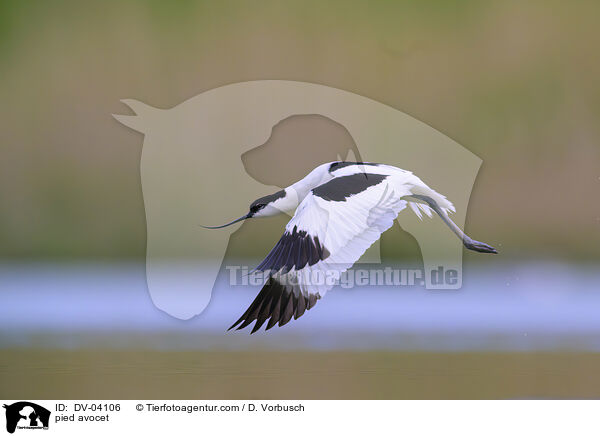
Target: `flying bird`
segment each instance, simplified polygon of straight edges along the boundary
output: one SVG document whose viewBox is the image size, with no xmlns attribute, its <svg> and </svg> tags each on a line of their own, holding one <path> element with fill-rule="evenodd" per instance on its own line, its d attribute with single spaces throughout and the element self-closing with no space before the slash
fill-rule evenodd
<svg viewBox="0 0 600 436">
<path fill-rule="evenodd" d="M 276 325 L 283 326 L 291 320 L 299 318 L 332 288 L 343 272 L 350 268 L 381 235 L 392 226 L 399 212 L 409 206 L 420 219 L 423 213 L 430 217 L 434 211 L 452 231 L 460 238 L 467 249 L 484 253 L 497 253 L 496 249 L 485 243 L 474 240 L 465 234 L 450 218 L 448 214 L 455 211 L 453 204 L 443 195 L 432 189 L 411 172 L 385 164 L 337 161 L 320 165 L 301 180 L 278 192 L 258 199 L 251 203 L 247 214 L 229 223 L 218 226 L 202 226 L 211 229 L 222 228 L 247 219 L 272 216 L 282 213 L 295 213 L 286 226 L 282 236 L 267 256 L 254 270 L 268 273 L 267 281 L 248 309 L 230 328 L 242 329 L 256 321 L 251 333 L 257 332 L 266 321 L 266 331 Z"/>
</svg>

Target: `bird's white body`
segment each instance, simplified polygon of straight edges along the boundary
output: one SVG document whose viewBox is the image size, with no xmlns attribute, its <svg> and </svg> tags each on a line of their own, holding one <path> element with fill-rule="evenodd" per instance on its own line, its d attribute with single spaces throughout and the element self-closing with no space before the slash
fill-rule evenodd
<svg viewBox="0 0 600 436">
<path fill-rule="evenodd" d="M 269 279 L 250 307 L 232 327 L 243 328 L 256 320 L 252 333 L 268 320 L 267 330 L 277 323 L 282 326 L 293 317 L 298 318 L 337 283 L 342 273 L 352 266 L 381 235 L 392 226 L 399 212 L 408 206 L 422 219 L 422 212 L 431 217 L 434 210 L 468 248 L 477 251 L 495 253 L 495 249 L 485 244 L 471 239 L 447 217 L 455 208 L 446 197 L 432 189 L 411 172 L 383 164 L 347 162 L 330 162 L 317 167 L 301 180 L 273 195 L 261 198 L 252 203 L 249 214 L 233 222 L 248 218 L 272 216 L 284 212 L 295 212 L 278 243 L 255 270 L 269 272 Z"/>
<path fill-rule="evenodd" d="M 303 231 L 319 239 L 331 254 L 326 259 L 313 265 L 297 269 L 297 265 L 287 272 L 274 272 L 274 277 L 283 282 L 297 282 L 301 292 L 316 293 L 321 297 L 337 283 L 342 273 L 351 267 L 380 236 L 384 232 L 391 227 L 398 213 L 409 204 L 420 218 L 422 211 L 431 216 L 430 207 L 419 201 L 407 201 L 406 197 L 416 194 L 435 198 L 446 213 L 454 210 L 453 205 L 442 195 L 433 190 L 412 173 L 392 166 L 384 165 L 373 166 L 359 165 L 348 166 L 329 172 L 332 162 L 318 166 L 303 179 L 285 189 L 286 196 L 276 201 L 264 216 L 274 215 L 283 212 L 296 212 L 286 226 L 286 232 L 290 233 Z M 347 198 L 344 202 L 329 201 L 313 194 L 312 190 L 338 177 L 355 176 L 368 178 L 375 174 L 387 176 L 383 181 Z"/>
<path fill-rule="evenodd" d="M 293 213 L 299 205 L 313 189 L 335 178 L 359 173 L 380 174 L 393 176 L 393 180 L 390 180 L 398 191 L 407 187 L 414 190 L 414 194 L 432 195 L 442 202 L 448 210 L 454 211 L 454 207 L 446 198 L 430 188 L 411 172 L 387 165 L 379 164 L 372 166 L 370 164 L 346 166 L 333 171 L 329 171 L 330 167 L 337 162 L 331 162 L 320 165 L 312 170 L 309 174 L 299 181 L 284 189 L 286 195 L 266 207 L 252 217 L 264 217 L 277 215 L 282 212 Z M 415 212 L 420 216 L 419 208 L 426 212 L 429 208 L 422 203 L 415 203 Z"/>
</svg>

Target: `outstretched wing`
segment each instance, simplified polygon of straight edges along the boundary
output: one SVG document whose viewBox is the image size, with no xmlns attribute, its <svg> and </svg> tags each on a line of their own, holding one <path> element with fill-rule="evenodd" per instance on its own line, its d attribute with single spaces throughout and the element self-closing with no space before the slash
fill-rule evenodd
<svg viewBox="0 0 600 436">
<path fill-rule="evenodd" d="M 285 232 L 272 250 L 255 270 L 269 272 L 270 276 L 263 288 L 249 308 L 230 328 L 244 328 L 256 320 L 252 333 L 256 332 L 268 319 L 267 330 L 277 324 L 282 327 L 293 317 L 298 318 L 339 281 L 341 274 L 352 266 L 379 237 L 385 231 L 391 227 L 397 215 L 407 204 L 401 197 L 409 194 L 408 188 L 397 176 L 381 174 L 359 173 L 335 178 L 313 189 L 299 205 L 293 217 L 286 226 Z"/>
</svg>

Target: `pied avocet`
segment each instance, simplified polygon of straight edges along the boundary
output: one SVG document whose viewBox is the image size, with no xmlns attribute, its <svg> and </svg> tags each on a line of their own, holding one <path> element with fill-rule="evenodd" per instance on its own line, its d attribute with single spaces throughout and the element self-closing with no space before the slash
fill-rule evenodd
<svg viewBox="0 0 600 436">
<path fill-rule="evenodd" d="M 256 332 L 268 319 L 267 330 L 278 324 L 282 326 L 301 316 L 332 288 L 342 273 L 351 267 L 379 237 L 385 231 L 391 227 L 399 212 L 408 205 L 421 218 L 422 212 L 431 217 L 433 210 L 462 241 L 467 249 L 485 253 L 498 253 L 492 246 L 469 238 L 447 215 L 456 209 L 446 197 L 432 189 L 411 172 L 385 164 L 354 162 L 333 162 L 318 166 L 303 179 L 282 190 L 252 202 L 247 214 L 227 224 L 208 228 L 222 228 L 246 219 L 271 216 L 285 212 L 295 212 L 276 245 L 254 271 L 268 272 L 268 279 L 258 295 L 246 311 L 230 328 L 243 329 L 256 320 L 251 333 Z M 318 274 L 328 275 L 329 280 L 315 279 Z"/>
</svg>

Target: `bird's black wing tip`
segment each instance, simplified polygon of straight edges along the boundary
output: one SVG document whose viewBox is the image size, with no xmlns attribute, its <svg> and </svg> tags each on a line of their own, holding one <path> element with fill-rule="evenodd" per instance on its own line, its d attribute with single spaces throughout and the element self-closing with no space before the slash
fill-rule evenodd
<svg viewBox="0 0 600 436">
<path fill-rule="evenodd" d="M 288 323 L 292 318 L 297 319 L 314 306 L 320 297 L 318 294 L 310 294 L 306 296 L 296 287 L 292 285 L 286 285 L 279 283 L 275 278 L 271 277 L 269 279 L 248 309 L 227 331 L 237 327 L 237 330 L 243 329 L 256 321 L 250 333 L 254 334 L 268 321 L 265 331 L 269 330 L 277 324 L 281 327 Z"/>
</svg>

